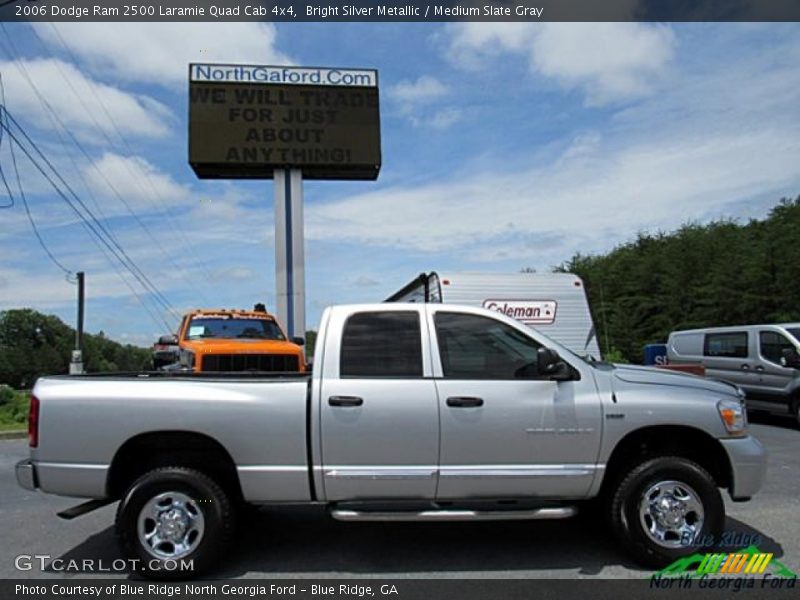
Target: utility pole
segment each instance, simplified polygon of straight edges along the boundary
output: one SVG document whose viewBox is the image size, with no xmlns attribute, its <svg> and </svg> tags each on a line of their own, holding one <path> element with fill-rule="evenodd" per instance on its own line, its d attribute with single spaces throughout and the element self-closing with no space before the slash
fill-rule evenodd
<svg viewBox="0 0 800 600">
<path fill-rule="evenodd" d="M 85 286 L 85 276 L 84 272 L 77 272 L 78 298 L 77 323 L 76 331 L 75 346 L 71 359 L 69 373 L 73 375 L 83 374 L 82 340 L 83 336 L 84 318 Z"/>
</svg>

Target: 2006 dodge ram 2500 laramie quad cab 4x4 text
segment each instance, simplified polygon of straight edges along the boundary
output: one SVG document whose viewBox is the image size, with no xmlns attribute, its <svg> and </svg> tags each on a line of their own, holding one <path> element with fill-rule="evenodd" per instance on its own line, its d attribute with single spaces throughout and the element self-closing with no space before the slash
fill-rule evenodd
<svg viewBox="0 0 800 600">
<path fill-rule="evenodd" d="M 429 304 L 381 304 L 331 307 L 322 316 L 312 374 L 276 376 L 177 374 L 99 377 L 44 377 L 36 383 L 31 401 L 30 458 L 16 465 L 21 486 L 61 495 L 97 499 L 64 512 L 70 517 L 119 499 L 116 525 L 123 548 L 150 577 L 184 577 L 202 572 L 223 556 L 232 538 L 237 510 L 246 504 L 314 503 L 326 505 L 336 519 L 413 521 L 565 518 L 573 515 L 581 501 L 594 500 L 605 513 L 614 537 L 642 564 L 663 565 L 721 536 L 725 515 L 720 487 L 735 500 L 747 500 L 761 488 L 767 458 L 761 444 L 748 434 L 742 394 L 735 386 L 680 373 L 589 362 L 510 317 L 478 308 Z M 193 563 L 191 573 L 160 569 L 166 561 Z"/>
</svg>

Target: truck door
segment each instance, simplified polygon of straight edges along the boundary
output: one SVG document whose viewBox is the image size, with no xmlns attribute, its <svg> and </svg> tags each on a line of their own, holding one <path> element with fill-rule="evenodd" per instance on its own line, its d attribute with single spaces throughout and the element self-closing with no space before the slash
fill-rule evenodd
<svg viewBox="0 0 800 600">
<path fill-rule="evenodd" d="M 440 471 L 437 499 L 529 497 L 533 496 L 582 497 L 588 492 L 594 476 L 601 435 L 600 401 L 592 381 L 551 381 L 538 378 L 535 365 L 540 344 L 527 334 L 523 325 L 517 326 L 479 314 L 471 314 L 430 307 L 431 325 L 442 364 L 434 364 L 441 419 Z"/>
<path fill-rule="evenodd" d="M 421 317 L 422 307 L 409 310 L 334 312 L 328 330 L 343 332 L 341 337 L 326 341 L 320 400 L 320 426 L 324 493 L 328 501 L 388 498 L 433 499 L 435 495 L 439 437 L 439 421 L 436 388 L 432 378 L 427 325 Z"/>
</svg>

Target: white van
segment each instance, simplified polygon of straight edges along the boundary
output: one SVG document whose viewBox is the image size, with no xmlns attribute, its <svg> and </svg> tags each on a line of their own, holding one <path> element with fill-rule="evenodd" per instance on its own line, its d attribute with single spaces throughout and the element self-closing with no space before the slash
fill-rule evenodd
<svg viewBox="0 0 800 600">
<path fill-rule="evenodd" d="M 512 317 L 540 331 L 578 354 L 600 360 L 601 356 L 583 282 L 577 275 L 565 273 L 463 273 L 432 272 L 421 274 L 389 297 L 386 302 L 427 302 L 457 304 L 481 307 L 497 311 Z"/>
<path fill-rule="evenodd" d="M 740 386 L 747 394 L 749 408 L 794 415 L 800 425 L 800 323 L 737 326 L 711 328 L 673 332 L 669 336 L 667 344 L 667 355 L 670 364 L 700 363 L 705 367 L 707 376 L 731 382 Z"/>
</svg>

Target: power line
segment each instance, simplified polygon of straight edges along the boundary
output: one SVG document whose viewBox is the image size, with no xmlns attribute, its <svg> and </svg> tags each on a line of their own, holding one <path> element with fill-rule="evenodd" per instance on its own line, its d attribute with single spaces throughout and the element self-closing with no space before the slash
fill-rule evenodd
<svg viewBox="0 0 800 600">
<path fill-rule="evenodd" d="M 91 232 L 149 293 L 170 313 L 177 318 L 179 317 L 169 303 L 119 244 L 113 238 L 58 172 L 49 160 L 14 118 L 6 108 L 5 112 L 7 119 L 2 125 L 8 135 L 20 148 L 58 194 L 87 226 Z M 64 192 L 12 130 L 12 126 L 16 128 L 41 159 L 54 174 L 61 184 L 69 193 L 72 199 Z M 89 218 L 81 212 L 76 203 L 85 211 Z"/>
<path fill-rule="evenodd" d="M 114 255 L 154 297 L 167 311 L 172 313 L 175 318 L 180 318 L 163 294 L 158 290 L 125 251 L 110 231 L 95 216 L 59 173 L 48 159 L 6 109 L 6 114 L 59 180 L 91 218 L 90 229 L 111 250 Z M 4 24 L 0 23 L 12 49 L 14 56 L 15 63 L 23 76 L 27 81 L 42 104 L 53 116 L 65 132 L 71 135 L 44 98 L 33 81 L 24 64 L 17 56 L 13 42 Z M 57 186 L 50 181 L 59 194 L 68 201 Z M 85 218 L 73 205 L 69 203 L 80 217 Z M 106 236 L 107 240 L 96 231 L 95 226 Z M 29 154 L 29 159 L 34 160 Z M 109 246 L 109 241 L 114 247 Z M 25 150 L 21 143 L 20 147 Z M 43 175 L 47 176 L 42 169 Z M 37 163 L 36 167 L 41 169 Z M 87 155 L 87 159 L 91 160 Z"/>
<path fill-rule="evenodd" d="M 34 233 L 42 248 L 53 263 L 66 274 L 67 282 L 76 283 L 73 273 L 62 264 L 53 254 L 43 240 L 29 207 L 20 176 L 14 151 L 14 144 L 13 139 L 8 145 L 14 167 L 20 197 L 23 202 L 24 207 Z M 163 322 L 169 330 L 169 324 L 165 320 L 160 321 L 137 291 L 125 277 L 106 250 L 91 234 L 91 231 L 82 220 L 81 224 L 89 231 L 91 240 L 103 254 L 117 275 L 136 298 L 153 321 L 159 328 Z M 2 84 L 2 77 L 0 77 L 0 95 L 4 104 L 0 107 L 0 125 L 3 125 L 2 120 L 5 115 L 5 90 Z M 0 167 L 0 175 L 9 195 L 13 200 L 13 194 L 1 166 Z M 0 141 L 5 127 L 0 126 Z"/>
<path fill-rule="evenodd" d="M 5 106 L 5 100 L 4 89 L 2 85 L 2 78 L 0 75 L 0 91 L 3 103 L 0 107 L 0 141 L 4 131 L 8 131 L 11 139 L 9 145 L 20 194 L 33 229 L 36 236 L 49 258 L 61 269 L 66 272 L 68 281 L 75 283 L 70 271 L 61 264 L 47 247 L 43 240 L 33 219 L 26 198 L 19 173 L 13 148 L 14 143 L 18 143 L 23 151 L 56 190 L 63 197 L 60 191 L 32 157 L 9 130 L 10 126 L 8 119 L 10 115 Z M 163 324 L 168 330 L 172 327 L 164 318 L 154 313 L 145 300 L 136 290 L 128 280 L 111 255 L 104 246 L 105 242 L 97 233 L 88 221 L 78 212 L 81 224 L 87 231 L 94 245 L 99 249 L 114 271 L 134 296 L 155 324 L 160 328 Z M 3 173 L 0 167 L 0 174 L 9 193 L 13 197 L 12 193 Z M 80 174 L 77 166 L 70 156 L 76 171 Z M 129 267 L 116 256 L 118 261 L 127 268 Z M 73 210 L 77 209 L 67 200 L 67 202 Z M 59 128 L 54 128 L 56 133 L 60 136 Z M 84 181 L 85 185 L 91 197 L 91 191 Z M 17 124 L 19 128 L 25 136 L 24 130 Z M 4 122 L 2 116 L 6 117 Z M 146 286 L 142 286 L 148 291 Z"/>
<path fill-rule="evenodd" d="M 54 265 L 64 272 L 68 281 L 73 273 L 61 263 L 50 250 L 41 235 L 32 215 L 22 186 L 13 146 L 13 142 L 8 144 L 20 197 L 22 200 L 26 214 L 36 238 L 39 244 Z M 6 118 L 5 109 L 5 91 L 1 73 L 0 75 L 0 114 L 0 125 L 2 125 Z M 0 177 L 2 177 L 3 184 L 10 198 L 10 204 L 0 208 L 9 208 L 15 205 L 15 199 L 11 189 L 6 178 L 5 173 L 0 164 Z M 4 128 L 0 126 L 0 144 L 2 143 L 2 133 Z"/>
<path fill-rule="evenodd" d="M 158 318 L 142 297 L 125 277 L 123 273 L 106 250 L 93 235 L 86 222 L 81 221 L 82 226 L 89 232 L 90 239 L 101 252 L 117 275 L 136 298 L 155 324 L 160 327 L 162 323 L 170 330 L 170 325 L 164 320 Z M 54 264 L 66 273 L 66 279 L 71 283 L 77 283 L 71 272 L 65 268 L 52 253 L 44 242 L 31 214 L 19 173 L 13 148 L 13 139 L 9 145 L 20 196 L 23 200 L 25 209 L 35 235 L 46 254 Z M 0 175 L 2 175 L 3 183 L 11 196 L 12 193 L 0 166 Z M 5 105 L 0 106 L 0 125 L 5 114 Z M 5 98 L 0 77 L 0 92 L 4 104 Z M 0 137 L 5 129 L 0 126 Z"/>
<path fill-rule="evenodd" d="M 126 278 L 123 272 L 109 253 L 96 238 L 91 229 L 85 221 L 81 220 L 81 224 L 88 234 L 89 238 L 102 254 L 116 274 L 130 291 L 157 326 L 166 325 L 168 330 L 172 327 L 164 320 L 159 318 L 148 305 L 146 301 Z M 14 168 L 17 178 L 17 182 L 21 196 L 25 202 L 25 208 L 34 231 L 43 248 L 50 258 L 61 269 L 61 263 L 52 254 L 44 243 L 30 212 L 16 165 L 16 160 L 13 154 L 13 139 L 9 146 L 14 162 Z M 82 176 L 78 167 L 70 154 L 70 159 L 76 171 L 80 175 L 86 189 L 102 216 L 100 207 Z M 0 106 L 0 116 L 5 110 L 5 97 L 1 74 L 0 77 L 0 93 L 2 97 L 3 106 Z M 0 174 L 9 193 L 12 193 L 0 166 Z M 57 126 L 53 128 L 61 141 L 62 145 L 66 145 Z M 71 283 L 76 283 L 76 279 L 69 274 L 65 278 Z M 3 127 L 0 127 L 0 142 L 4 131 Z M 52 120 L 52 115 L 48 115 Z"/>
<path fill-rule="evenodd" d="M 56 112 L 50 105 L 41 93 L 27 70 L 24 63 L 19 57 L 14 44 L 4 24 L 0 23 L 0 26 L 5 34 L 12 51 L 15 63 L 21 73 L 33 90 L 40 102 L 58 123 L 61 128 L 72 141 L 76 148 L 81 152 L 88 162 L 97 172 L 109 188 L 159 249 L 177 273 L 182 273 L 174 262 L 158 240 L 146 225 L 100 169 L 94 163 L 85 149 L 59 118 Z M 153 286 L 154 293 L 165 304 L 165 308 L 177 318 L 179 317 L 164 296 Z M 107 228 L 98 222 L 103 231 L 125 256 L 130 259 L 121 246 Z M 147 279 L 144 274 L 132 260 L 130 261 L 143 278 Z M 74 93 L 80 97 L 71 85 L 62 71 L 62 77 L 67 81 Z M 100 130 L 104 133 L 100 126 L 91 115 L 91 111 L 88 111 L 92 119 Z M 187 280 L 190 286 L 201 295 L 192 282 Z M 50 166 L 55 173 L 55 167 Z"/>
<path fill-rule="evenodd" d="M 75 146 L 85 157 L 90 167 L 94 169 L 112 192 L 153 242 L 165 259 L 179 276 L 200 296 L 204 296 L 202 290 L 186 276 L 163 246 L 158 238 L 134 210 L 132 206 L 127 202 L 101 169 L 95 164 L 83 146 L 59 119 L 59 123 L 70 138 Z M 97 120 L 92 111 L 83 100 L 83 95 L 79 94 L 61 67 L 60 63 L 56 61 L 56 68 L 64 81 L 72 91 L 91 120 L 105 140 L 113 149 L 115 145 L 103 127 Z M 145 191 L 140 185 L 140 180 L 144 179 L 149 182 L 155 191 L 155 188 L 147 177 L 138 176 L 127 161 L 123 161 L 123 165 L 141 191 Z M 104 110 L 105 108 L 95 90 L 89 86 L 87 87 Z M 42 48 L 46 49 L 42 40 L 34 27 L 34 33 Z M 47 108 L 58 119 L 57 115 L 47 101 L 42 99 Z M 106 114 L 115 130 L 116 126 L 107 110 Z M 182 232 L 180 228 L 173 225 L 173 229 Z M 30 78 L 29 83 L 34 87 L 36 86 Z M 13 48 L 13 43 L 9 38 L 9 42 Z"/>
<path fill-rule="evenodd" d="M 106 227 L 91 211 L 75 192 L 51 162 L 10 113 L 6 110 L 6 114 L 11 123 L 19 130 L 22 135 L 57 178 L 63 187 L 68 190 L 73 199 L 77 202 L 89 217 L 92 225 L 98 229 L 104 234 L 105 238 L 98 233 L 95 234 L 102 240 L 110 242 L 109 248 L 122 263 L 127 265 L 132 274 L 144 280 L 143 285 L 149 288 L 162 303 L 167 310 L 171 310 L 171 305 L 163 295 L 150 281 Z M 52 181 L 29 154 L 27 154 L 60 195 L 74 207 L 65 194 Z M 11 130 L 6 130 L 25 152 L 24 147 L 14 135 Z M 82 218 L 86 217 L 76 209 L 77 214 Z"/>
<path fill-rule="evenodd" d="M 207 282 L 211 284 L 211 277 L 206 265 L 201 258 L 203 254 L 195 251 L 194 246 L 182 227 L 178 226 L 176 218 L 171 209 L 149 177 L 145 178 L 155 198 L 161 202 L 161 206 L 165 211 L 168 219 L 174 231 L 176 231 L 186 247 L 193 251 L 197 264 Z M 114 131 L 123 144 L 129 155 L 134 155 L 135 153 L 117 125 L 115 120 L 94 88 L 87 85 L 88 91 L 92 94 L 111 125 Z M 73 52 L 54 23 L 48 23 L 60 43 L 74 64 L 79 64 Z M 97 125 L 109 143 L 113 148 L 114 145 L 99 125 Z M 44 44 L 35 28 L 33 28 L 36 36 L 43 48 Z M 80 100 L 80 95 L 73 91 Z M 87 111 L 90 116 L 92 111 Z M 71 83 L 67 81 L 72 89 Z"/>
<path fill-rule="evenodd" d="M 56 135 L 62 147 L 69 145 L 62 135 L 62 130 L 66 132 L 66 128 L 50 105 L 46 102 L 33 82 L 23 63 L 15 58 L 15 65 L 20 72 L 32 88 L 38 99 L 45 109 L 45 114 L 48 118 L 52 126 L 52 130 Z M 109 220 L 93 193 L 74 157 L 70 152 L 66 154 L 74 169 L 74 173 L 78 176 L 86 192 L 100 216 L 105 221 Z M 8 52 L 7 48 L 3 47 L 12 57 L 16 56 L 12 45 L 12 52 Z M 91 236 L 91 231 L 84 225 Z M 6 35 L 11 43 L 10 38 L 6 31 Z"/>
<path fill-rule="evenodd" d="M 0 178 L 1 176 L 5 188 L 9 197 L 9 204 L 0 205 L 0 209 L 9 209 L 15 206 L 15 199 L 13 194 L 2 170 L 2 166 L 0 166 Z M 2 78 L 2 74 L 0 74 L 0 91 L 2 91 L 2 103 L 5 104 L 3 83 Z M 2 149 L 3 133 L 2 127 L 0 130 L 0 149 Z M 0 111 L 0 119 L 2 119 L 2 114 Z"/>
<path fill-rule="evenodd" d="M 9 143 L 9 147 L 12 159 L 19 195 L 22 201 L 26 214 L 36 238 L 39 244 L 49 258 L 60 270 L 64 272 L 68 280 L 72 275 L 72 271 L 68 269 L 55 257 L 46 244 L 32 216 L 28 202 L 22 186 L 16 159 L 13 147 L 13 143 Z M 8 125 L 2 121 L 6 118 L 4 90 L 0 79 L 0 93 L 2 96 L 3 104 L 0 108 L 0 124 L 4 130 Z M 12 201 L 14 197 L 5 176 L 5 174 L 0 167 L 0 174 L 4 185 Z"/>
</svg>

